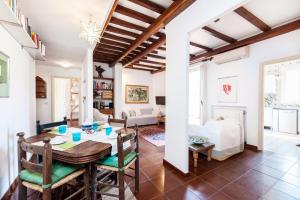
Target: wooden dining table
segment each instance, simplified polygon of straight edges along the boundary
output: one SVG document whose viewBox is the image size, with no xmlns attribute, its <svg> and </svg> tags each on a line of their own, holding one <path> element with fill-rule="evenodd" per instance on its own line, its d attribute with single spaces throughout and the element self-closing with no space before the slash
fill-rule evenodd
<svg viewBox="0 0 300 200">
<path fill-rule="evenodd" d="M 95 141 L 87 140 L 83 142 L 66 150 L 62 150 L 52 149 L 52 159 L 70 164 L 84 164 L 86 169 L 84 177 L 84 184 L 89 184 L 88 190 L 90 191 L 85 191 L 88 199 L 93 199 L 91 198 L 95 195 L 91 195 L 93 187 L 93 183 L 96 175 L 96 170 L 92 162 L 96 161 L 102 158 L 111 154 L 112 144 Z M 27 142 L 32 144 L 43 140 L 45 137 L 53 138 L 57 136 L 57 134 L 49 133 L 43 133 L 38 135 L 33 136 L 26 139 Z M 119 130 L 126 133 L 131 133 L 135 130 L 128 128 L 124 129 Z"/>
</svg>

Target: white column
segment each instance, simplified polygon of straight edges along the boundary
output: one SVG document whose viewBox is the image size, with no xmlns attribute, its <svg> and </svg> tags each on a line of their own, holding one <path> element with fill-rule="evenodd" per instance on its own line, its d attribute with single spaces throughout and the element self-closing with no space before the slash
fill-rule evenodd
<svg viewBox="0 0 300 200">
<path fill-rule="evenodd" d="M 90 121 L 88 122 L 93 122 L 93 50 L 91 49 L 87 49 L 86 54 L 86 56 L 83 63 L 82 70 L 81 86 L 82 104 L 81 108 L 82 106 L 81 122 L 83 122 L 86 120 Z"/>
<path fill-rule="evenodd" d="M 122 86 L 122 76 L 123 68 L 122 64 L 118 63 L 114 66 L 114 102 L 115 118 L 119 119 L 121 118 L 122 106 Z"/>
<path fill-rule="evenodd" d="M 175 31 L 173 26 L 167 26 L 166 31 L 167 39 L 166 44 L 167 48 L 166 53 L 166 114 L 166 135 L 165 156 L 165 160 L 173 165 L 184 173 L 188 173 L 188 138 L 187 133 L 188 111 L 188 78 L 189 56 L 189 38 L 187 33 L 176 30 Z"/>
</svg>

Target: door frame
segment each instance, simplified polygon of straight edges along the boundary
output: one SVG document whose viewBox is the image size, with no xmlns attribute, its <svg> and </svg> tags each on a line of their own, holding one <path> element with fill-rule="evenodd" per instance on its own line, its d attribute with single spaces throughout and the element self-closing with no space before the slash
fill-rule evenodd
<svg viewBox="0 0 300 200">
<path fill-rule="evenodd" d="M 258 109 L 258 150 L 263 150 L 264 144 L 264 74 L 264 69 L 266 65 L 274 64 L 276 63 L 288 61 L 298 59 L 300 59 L 300 55 L 296 55 L 294 56 L 284 57 L 282 58 L 274 59 L 267 61 L 261 63 L 259 67 L 259 82 Z"/>
<path fill-rule="evenodd" d="M 79 88 L 79 98 L 80 96 L 79 101 L 79 119 L 81 116 L 81 105 L 80 101 L 81 97 L 81 78 L 79 77 L 75 77 L 59 76 L 51 76 L 51 118 L 53 122 L 54 120 L 54 98 L 55 100 L 54 95 L 54 91 L 55 93 L 54 88 L 55 88 L 54 85 L 54 79 L 56 78 L 69 79 L 71 82 L 71 79 L 77 79 L 79 84 L 78 86 Z"/>
</svg>

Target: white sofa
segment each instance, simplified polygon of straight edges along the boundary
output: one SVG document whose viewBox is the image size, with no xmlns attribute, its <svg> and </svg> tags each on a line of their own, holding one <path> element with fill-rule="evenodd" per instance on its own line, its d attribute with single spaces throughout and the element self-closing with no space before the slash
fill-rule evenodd
<svg viewBox="0 0 300 200">
<path fill-rule="evenodd" d="M 156 111 L 155 112 L 153 108 L 144 108 L 140 109 L 131 110 L 123 111 L 122 114 L 122 118 L 128 117 L 127 118 L 127 126 L 130 127 L 135 125 L 136 124 L 140 126 L 141 125 L 146 125 L 157 124 L 157 117 L 160 113 Z"/>
</svg>

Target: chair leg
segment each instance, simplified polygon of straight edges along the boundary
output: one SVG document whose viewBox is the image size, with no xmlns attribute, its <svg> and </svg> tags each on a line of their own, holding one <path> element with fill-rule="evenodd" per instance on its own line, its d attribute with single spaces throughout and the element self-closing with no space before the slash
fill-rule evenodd
<svg viewBox="0 0 300 200">
<path fill-rule="evenodd" d="M 138 193 L 139 191 L 139 158 L 138 156 L 135 162 L 135 193 Z"/>
<path fill-rule="evenodd" d="M 43 193 L 42 196 L 43 194 L 42 199 L 45 200 L 51 200 L 52 199 L 51 192 L 51 188 L 46 188 L 48 189 L 43 189 Z"/>
<path fill-rule="evenodd" d="M 90 166 L 92 167 L 91 171 L 92 175 L 92 199 L 95 200 L 97 199 L 97 195 L 96 192 L 98 187 L 97 178 L 97 169 L 94 165 Z"/>
<path fill-rule="evenodd" d="M 18 198 L 20 200 L 26 200 L 27 198 L 27 188 L 22 184 L 21 180 L 19 180 L 18 187 L 18 193 L 19 191 Z"/>
<path fill-rule="evenodd" d="M 119 175 L 118 179 L 119 183 L 119 200 L 125 200 L 125 193 L 124 178 L 124 171 L 121 171 L 117 174 Z"/>
</svg>

